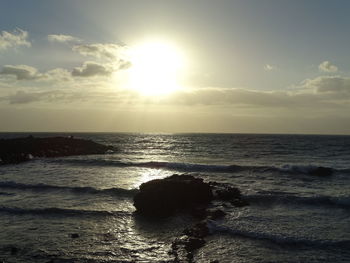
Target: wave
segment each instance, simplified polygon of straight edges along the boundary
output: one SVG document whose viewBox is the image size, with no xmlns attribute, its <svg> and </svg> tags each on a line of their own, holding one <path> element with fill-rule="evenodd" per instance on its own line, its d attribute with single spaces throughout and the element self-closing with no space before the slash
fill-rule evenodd
<svg viewBox="0 0 350 263">
<path fill-rule="evenodd" d="M 216 165 L 196 164 L 186 163 L 166 162 L 144 162 L 146 163 L 142 163 L 135 165 L 138 166 L 148 168 L 161 169 L 174 170 L 184 172 L 221 172 L 225 173 L 234 172 L 238 172 L 248 168 L 249 167 L 245 167 L 236 165 Z"/>
<path fill-rule="evenodd" d="M 247 238 L 259 240 L 266 240 L 278 244 L 282 245 L 299 246 L 311 246 L 325 248 L 333 247 L 336 248 L 349 248 L 350 244 L 350 240 L 315 240 L 303 238 L 294 237 L 278 234 L 251 231 L 249 230 L 235 229 L 222 225 L 217 224 L 215 221 L 209 220 L 208 225 L 211 233 L 220 233 Z"/>
<path fill-rule="evenodd" d="M 5 207 L 1 206 L 3 207 L 0 207 L 0 212 L 14 214 L 24 214 L 45 215 L 68 216 L 127 216 L 132 214 L 131 212 L 121 211 L 110 211 L 88 210 L 71 209 L 57 208 L 32 208 L 34 209 L 27 208 Z"/>
<path fill-rule="evenodd" d="M 350 196 L 341 196 L 337 197 L 325 196 L 319 196 L 305 197 L 288 194 L 278 194 L 280 193 L 275 194 L 264 194 L 248 195 L 244 197 L 251 203 L 266 204 L 280 203 L 285 204 L 301 204 L 305 205 L 328 206 L 332 206 L 345 209 L 350 209 Z"/>
<path fill-rule="evenodd" d="M 11 196 L 16 195 L 14 193 L 0 192 L 0 196 Z"/>
<path fill-rule="evenodd" d="M 248 166 L 236 165 L 202 164 L 158 161 L 142 162 L 125 162 L 114 160 L 92 159 L 57 159 L 51 161 L 56 162 L 60 162 L 81 165 L 102 166 L 125 167 L 137 167 L 155 169 L 173 170 L 180 172 L 198 172 L 233 173 L 245 171 L 248 171 L 264 173 L 269 172 L 285 174 L 297 174 L 317 176 L 325 176 L 337 173 L 350 174 L 350 169 L 337 169 L 329 167 L 312 165 L 293 165 L 287 164 L 279 166 Z"/>
<path fill-rule="evenodd" d="M 191 163 L 169 162 L 161 162 L 157 161 L 143 162 L 124 162 L 112 160 L 92 159 L 94 160 L 82 159 L 59 159 L 55 160 L 51 160 L 49 161 L 68 163 L 80 165 L 103 166 L 126 167 L 136 167 L 156 169 L 174 170 L 182 172 L 237 172 L 243 169 L 246 169 L 247 167 L 236 165 L 218 165 L 196 164 Z"/>
<path fill-rule="evenodd" d="M 28 184 L 18 183 L 11 181 L 7 181 L 5 182 L 0 182 L 0 188 L 15 189 L 27 190 L 44 191 L 60 191 L 58 190 L 70 191 L 76 193 L 99 194 L 106 194 L 115 196 L 132 197 L 139 191 L 136 189 L 129 189 L 131 190 L 120 188 L 98 189 L 91 187 L 79 187 L 59 186 L 43 184 L 39 183 L 40 184 Z"/>
</svg>

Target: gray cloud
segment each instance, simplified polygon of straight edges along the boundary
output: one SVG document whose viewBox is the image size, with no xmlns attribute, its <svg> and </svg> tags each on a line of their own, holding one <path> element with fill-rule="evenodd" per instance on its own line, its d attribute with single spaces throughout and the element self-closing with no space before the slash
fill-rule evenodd
<svg viewBox="0 0 350 263">
<path fill-rule="evenodd" d="M 72 50 L 81 54 L 81 55 L 112 60 L 117 60 L 122 59 L 121 54 L 125 48 L 119 45 L 115 44 L 102 44 L 98 43 L 96 44 L 89 44 L 75 45 L 72 49 Z"/>
<path fill-rule="evenodd" d="M 330 72 L 328 73 L 336 72 L 338 71 L 338 67 L 332 64 L 332 63 L 328 61 L 326 61 L 322 62 L 319 66 L 319 70 L 323 72 Z"/>
<path fill-rule="evenodd" d="M 107 102 L 108 103 L 124 102 L 131 97 L 135 99 L 138 95 L 134 92 L 129 90 L 121 92 L 111 92 L 91 90 L 86 90 L 82 91 L 78 89 L 74 91 L 70 90 L 54 89 L 56 90 L 44 91 L 31 91 L 19 90 L 12 94 L 5 96 L 0 97 L 0 101 L 7 102 L 11 104 L 27 104 L 41 102 L 45 103 L 46 102 L 59 104 L 60 103 L 74 103 L 79 102 L 92 103 L 103 103 L 105 106 Z"/>
<path fill-rule="evenodd" d="M 167 103 L 188 105 L 230 105 L 256 107 L 289 107 L 309 105 L 308 99 L 304 98 L 308 95 L 301 95 L 291 94 L 285 91 L 262 91 L 234 88 L 230 89 L 214 88 L 202 88 L 197 90 L 177 92 L 174 96 L 170 96 L 167 99 Z"/>
<path fill-rule="evenodd" d="M 19 90 L 14 94 L 2 97 L 0 97 L 0 100 L 9 102 L 11 104 L 28 104 L 34 102 L 46 102 L 55 103 L 71 101 L 70 102 L 81 100 L 85 97 L 82 93 L 74 92 L 69 92 L 61 90 L 41 91 L 32 92 L 28 92 L 23 90 Z"/>
<path fill-rule="evenodd" d="M 303 82 L 302 87 L 307 90 L 313 90 L 318 93 L 349 93 L 350 95 L 350 78 L 343 77 L 337 76 L 323 76 L 313 79 L 309 79 Z"/>
<path fill-rule="evenodd" d="M 53 42 L 65 43 L 74 42 L 81 42 L 81 39 L 69 35 L 59 34 L 52 34 L 48 35 L 48 41 Z"/>
<path fill-rule="evenodd" d="M 10 102 L 11 104 L 38 102 L 51 102 L 56 103 L 69 102 L 94 103 L 102 105 L 128 105 L 133 107 L 145 104 L 149 105 L 168 106 L 172 107 L 181 105 L 186 106 L 203 106 L 224 107 L 239 110 L 248 111 L 273 110 L 271 109 L 293 112 L 311 112 L 319 114 L 328 110 L 336 112 L 340 110 L 347 111 L 350 107 L 350 78 L 325 76 L 303 81 L 298 88 L 294 89 L 276 91 L 254 90 L 239 88 L 206 88 L 188 89 L 180 90 L 168 96 L 141 96 L 138 92 L 128 89 L 109 88 L 108 83 L 103 82 L 99 82 L 100 78 L 87 78 L 97 76 L 109 76 L 113 71 L 113 66 L 101 64 L 94 62 L 85 62 L 82 67 L 75 68 L 70 74 L 76 77 L 86 77 L 86 80 L 76 78 L 76 80 L 63 86 L 57 80 L 52 88 L 56 89 L 48 92 L 46 88 L 35 88 L 36 92 L 21 91 L 13 95 L 2 97 L 1 100 Z M 54 70 L 58 76 L 65 76 L 69 72 L 61 69 Z M 104 87 L 96 90 L 95 86 Z M 47 71 L 44 75 L 48 75 Z"/>
<path fill-rule="evenodd" d="M 43 75 L 39 73 L 37 69 L 33 67 L 25 65 L 5 65 L 1 71 L 0 70 L 0 75 L 10 75 L 15 76 L 17 80 L 32 80 L 37 79 L 43 77 Z"/>
<path fill-rule="evenodd" d="M 12 32 L 2 31 L 0 34 L 0 50 L 5 50 L 9 48 L 13 48 L 19 46 L 23 46 L 30 47 L 31 43 L 27 40 L 28 36 L 28 32 L 18 28 Z"/>
<path fill-rule="evenodd" d="M 103 76 L 109 76 L 112 74 L 113 70 L 112 66 L 97 63 L 95 62 L 87 61 L 89 62 L 85 62 L 82 67 L 78 67 L 74 68 L 72 72 L 72 76 L 79 77 L 84 77 Z"/>
</svg>

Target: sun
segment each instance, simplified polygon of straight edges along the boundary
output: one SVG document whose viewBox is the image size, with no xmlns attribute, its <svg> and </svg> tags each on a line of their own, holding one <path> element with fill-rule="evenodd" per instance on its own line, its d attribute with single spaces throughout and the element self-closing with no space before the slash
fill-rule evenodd
<svg viewBox="0 0 350 263">
<path fill-rule="evenodd" d="M 149 41 L 133 47 L 130 50 L 130 59 L 132 65 L 129 70 L 129 77 L 128 84 L 129 88 L 136 90 L 143 95 L 147 96 L 164 95 L 169 94 L 181 88 L 180 81 L 185 64 L 185 60 L 181 51 L 173 44 L 161 41 Z"/>
</svg>

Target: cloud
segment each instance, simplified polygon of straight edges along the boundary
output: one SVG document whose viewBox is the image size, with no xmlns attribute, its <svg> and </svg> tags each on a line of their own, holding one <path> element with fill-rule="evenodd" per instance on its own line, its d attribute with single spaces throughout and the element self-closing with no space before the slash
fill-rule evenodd
<svg viewBox="0 0 350 263">
<path fill-rule="evenodd" d="M 103 76 L 110 76 L 114 70 L 112 69 L 114 68 L 108 65 L 100 64 L 95 62 L 87 61 L 89 62 L 85 62 L 82 67 L 78 67 L 74 68 L 72 72 L 72 76 L 79 77 L 84 77 Z"/>
<path fill-rule="evenodd" d="M 88 56 L 110 60 L 114 60 L 113 61 L 122 59 L 123 53 L 125 49 L 125 47 L 115 44 L 102 44 L 98 43 L 96 44 L 89 44 L 75 45 L 72 49 L 72 50 L 81 54 L 81 55 Z"/>
<path fill-rule="evenodd" d="M 318 93 L 349 93 L 350 95 L 350 78 L 343 77 L 337 76 L 322 76 L 314 79 L 310 79 L 306 80 L 302 83 L 302 87 L 307 90 L 312 90 Z"/>
<path fill-rule="evenodd" d="M 263 68 L 264 68 L 265 71 L 271 71 L 276 69 L 276 67 L 269 64 L 265 64 Z"/>
<path fill-rule="evenodd" d="M 55 80 L 60 81 L 69 81 L 72 79 L 71 76 L 71 72 L 68 71 L 68 70 L 61 68 L 56 68 L 48 71 L 44 74 L 47 79 Z"/>
<path fill-rule="evenodd" d="M 34 81 L 32 80 L 39 81 L 48 81 L 52 80 L 57 81 L 68 81 L 72 79 L 71 73 L 68 70 L 60 68 L 57 68 L 41 73 L 34 67 L 26 65 L 5 65 L 0 72 L 0 76 L 2 75 L 7 76 L 11 76 L 13 77 L 17 80 L 24 81 Z"/>
<path fill-rule="evenodd" d="M 43 77 L 43 75 L 39 73 L 37 69 L 33 67 L 25 65 L 14 65 L 16 66 L 10 65 L 5 65 L 0 73 L 0 75 L 10 75 L 15 76 L 17 80 L 32 80 L 37 79 Z"/>
<path fill-rule="evenodd" d="M 34 102 L 37 103 L 54 103 L 57 105 L 61 103 L 67 104 L 68 103 L 75 103 L 79 102 L 86 103 L 103 103 L 103 105 L 109 104 L 113 104 L 117 102 L 122 103 L 126 100 L 131 97 L 136 98 L 138 95 L 134 92 L 130 90 L 125 90 L 121 92 L 102 91 L 92 90 L 84 90 L 83 93 L 81 89 L 69 90 L 57 89 L 46 91 L 48 90 L 42 90 L 32 87 L 37 91 L 29 91 L 21 89 L 9 95 L 0 97 L 0 101 L 7 102 L 11 104 L 29 104 Z"/>
<path fill-rule="evenodd" d="M 166 99 L 166 103 L 189 105 L 233 105 L 237 106 L 270 107 L 288 107 L 297 104 L 304 104 L 304 99 L 299 98 L 297 99 L 295 94 L 291 94 L 285 91 L 265 91 L 251 90 L 239 88 L 202 88 L 198 89 L 177 92 L 174 96 L 170 96 Z"/>
<path fill-rule="evenodd" d="M 59 90 L 55 90 L 45 91 L 37 91 L 31 92 L 20 90 L 15 93 L 11 95 L 0 97 L 0 100 L 9 102 L 11 104 L 28 104 L 34 102 L 45 102 L 54 103 L 65 102 L 63 103 L 70 102 L 75 102 L 79 100 L 83 100 L 86 95 L 80 92 L 68 92 L 63 90 Z"/>
<path fill-rule="evenodd" d="M 5 50 L 9 48 L 14 48 L 19 46 L 23 46 L 30 47 L 31 43 L 27 40 L 28 36 L 28 32 L 18 28 L 11 33 L 12 32 L 2 31 L 0 34 L 0 50 Z"/>
<path fill-rule="evenodd" d="M 49 36 L 48 34 L 48 41 L 51 42 L 67 43 L 72 42 L 81 42 L 81 39 L 69 35 L 59 34 L 58 35 L 54 34 L 50 34 Z"/>
<path fill-rule="evenodd" d="M 15 94 L 7 97 L 7 98 L 11 105 L 12 104 L 23 104 L 33 102 L 38 100 L 38 98 L 37 94 L 33 93 L 28 93 L 23 91 L 19 91 Z"/>
<path fill-rule="evenodd" d="M 328 61 L 325 61 L 321 63 L 318 68 L 319 68 L 320 71 L 325 72 L 330 72 L 328 73 L 336 72 L 338 71 L 338 67 L 332 64 Z"/>
</svg>

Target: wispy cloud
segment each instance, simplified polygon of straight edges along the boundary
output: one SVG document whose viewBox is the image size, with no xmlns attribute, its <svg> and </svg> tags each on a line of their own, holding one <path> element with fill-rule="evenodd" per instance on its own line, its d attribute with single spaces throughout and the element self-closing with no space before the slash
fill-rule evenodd
<svg viewBox="0 0 350 263">
<path fill-rule="evenodd" d="M 122 53 L 125 49 L 124 47 L 116 44 L 104 44 L 98 43 L 96 44 L 89 44 L 75 45 L 72 49 L 72 50 L 81 54 L 81 55 L 88 56 L 110 60 L 116 60 L 123 59 L 122 54 Z"/>
<path fill-rule="evenodd" d="M 37 69 L 33 67 L 25 65 L 5 65 L 0 72 L 0 75 L 8 75 L 13 76 L 18 80 L 32 80 L 37 79 L 43 77 L 43 75 L 39 73 Z"/>
<path fill-rule="evenodd" d="M 71 75 L 69 71 L 65 69 L 61 68 L 56 68 L 42 73 L 36 68 L 31 66 L 25 65 L 5 65 L 0 72 L 0 76 L 9 76 L 16 80 L 23 81 L 45 81 L 50 80 L 63 81 L 67 81 L 71 79 Z"/>
<path fill-rule="evenodd" d="M 318 66 L 320 67 L 318 67 L 320 71 L 324 72 L 333 73 L 338 71 L 338 67 L 332 64 L 332 63 L 328 61 L 324 61 Z"/>
<path fill-rule="evenodd" d="M 68 43 L 81 42 L 82 40 L 76 37 L 70 36 L 72 35 L 56 34 L 51 34 L 49 35 L 48 36 L 48 41 L 51 42 Z"/>
<path fill-rule="evenodd" d="M 114 70 L 110 65 L 102 64 L 95 62 L 89 61 L 84 63 L 82 67 L 78 67 L 74 68 L 72 72 L 72 76 L 79 77 L 84 77 L 103 76 L 110 76 Z"/>
<path fill-rule="evenodd" d="M 27 40 L 28 36 L 28 32 L 18 28 L 11 32 L 6 31 L 2 31 L 0 34 L 0 50 L 5 50 L 9 48 L 14 48 L 20 46 L 30 47 L 31 43 Z"/>
<path fill-rule="evenodd" d="M 276 67 L 269 64 L 265 64 L 263 68 L 265 71 L 271 71 L 276 69 Z"/>
<path fill-rule="evenodd" d="M 350 78 L 338 76 L 322 76 L 314 79 L 309 79 L 304 81 L 302 85 L 303 88 L 307 90 L 313 90 L 314 92 L 321 93 L 335 93 L 342 94 L 346 93 L 350 94 Z"/>
</svg>

